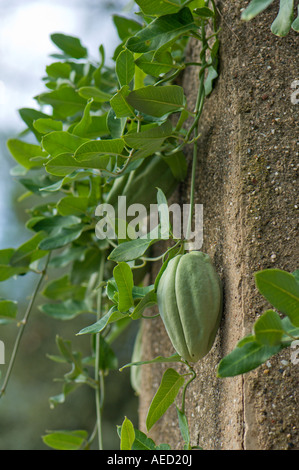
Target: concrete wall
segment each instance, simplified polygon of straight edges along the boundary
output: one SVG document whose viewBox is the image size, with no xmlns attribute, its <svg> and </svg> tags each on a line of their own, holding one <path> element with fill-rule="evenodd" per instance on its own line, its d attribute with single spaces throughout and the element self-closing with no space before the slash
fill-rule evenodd
<svg viewBox="0 0 299 470">
<path fill-rule="evenodd" d="M 277 3 L 258 18 L 248 23 L 240 22 L 240 10 L 247 2 L 223 0 L 219 2 L 221 31 L 220 74 L 212 94 L 207 100 L 201 122 L 202 136 L 199 149 L 196 185 L 196 203 L 204 204 L 204 244 L 202 250 L 212 257 L 224 284 L 225 308 L 220 330 L 213 348 L 203 360 L 196 364 L 197 378 L 188 391 L 186 411 L 190 425 L 193 445 L 199 445 L 207 450 L 226 449 L 299 449 L 298 426 L 298 366 L 290 362 L 290 350 L 286 350 L 273 358 L 265 365 L 243 376 L 225 379 L 216 378 L 216 372 L 219 361 L 234 348 L 238 340 L 250 332 L 255 320 L 268 306 L 256 289 L 253 274 L 258 270 L 275 267 L 293 272 L 298 266 L 298 178 L 298 114 L 299 106 L 291 103 L 291 83 L 298 78 L 298 34 L 292 32 L 285 38 L 277 38 L 269 31 L 277 9 Z M 173 352 L 160 318 L 144 321 L 144 358 L 149 359 L 161 354 L 169 355 Z M 142 368 L 143 393 L 140 399 L 140 426 L 144 431 L 146 411 L 167 366 L 148 366 Z M 175 409 L 171 407 L 164 417 L 155 425 L 150 434 L 157 442 L 168 442 L 175 448 L 182 448 Z M 198 81 L 196 68 L 189 68 L 182 79 L 191 109 L 194 102 Z M 186 204 L 189 199 L 189 180 L 177 190 L 174 200 Z M 196 59 L 199 53 L 198 44 L 192 43 L 189 49 L 190 58 Z"/>
</svg>

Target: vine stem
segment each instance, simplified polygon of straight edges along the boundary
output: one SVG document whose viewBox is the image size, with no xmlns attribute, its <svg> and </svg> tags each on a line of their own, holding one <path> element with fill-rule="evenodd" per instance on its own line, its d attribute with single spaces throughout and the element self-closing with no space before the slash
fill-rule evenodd
<svg viewBox="0 0 299 470">
<path fill-rule="evenodd" d="M 104 391 L 103 389 L 104 385 L 103 374 L 100 375 L 100 380 L 99 382 L 100 366 L 100 333 L 97 333 L 95 340 L 95 369 L 94 374 L 97 385 L 95 392 L 96 414 L 97 425 L 98 443 L 99 450 L 103 450 L 102 429 L 102 412 Z M 98 290 L 97 301 L 97 321 L 101 318 L 102 314 L 102 290 L 103 288 L 101 284 Z M 100 265 L 98 279 L 100 285 L 103 280 L 104 276 L 105 256 L 102 255 Z"/>
<path fill-rule="evenodd" d="M 204 19 L 202 22 L 202 37 L 203 47 L 201 53 L 201 59 L 202 67 L 199 74 L 200 79 L 200 83 L 198 91 L 196 104 L 195 109 L 196 116 L 194 121 L 188 132 L 187 137 L 188 141 L 194 129 L 197 136 L 198 134 L 198 126 L 200 117 L 202 113 L 205 96 L 205 91 L 204 82 L 205 76 L 204 72 L 207 64 L 206 59 L 206 51 L 208 47 L 206 40 L 205 28 Z M 195 182 L 196 172 L 196 168 L 198 148 L 198 143 L 197 138 L 193 145 L 192 169 L 191 176 L 190 203 L 190 207 L 187 226 L 186 235 L 186 240 L 190 239 L 192 221 L 194 209 Z"/>
<path fill-rule="evenodd" d="M 183 389 L 182 396 L 182 400 L 181 413 L 184 414 L 185 414 L 185 402 L 186 392 L 188 387 L 191 383 L 197 376 L 196 372 L 194 370 L 187 361 L 182 361 L 186 364 L 190 371 L 192 375 L 192 377 L 188 380 Z"/>
<path fill-rule="evenodd" d="M 37 295 L 39 291 L 41 285 L 46 275 L 47 269 L 51 256 L 51 252 L 49 252 L 46 261 L 44 268 L 41 273 L 39 280 L 35 288 L 27 308 L 23 319 L 19 323 L 19 331 L 15 342 L 10 360 L 8 367 L 2 387 L 0 391 L 0 399 L 4 395 L 11 375 L 16 358 L 17 354 L 20 344 L 25 328 L 27 324 Z"/>
</svg>

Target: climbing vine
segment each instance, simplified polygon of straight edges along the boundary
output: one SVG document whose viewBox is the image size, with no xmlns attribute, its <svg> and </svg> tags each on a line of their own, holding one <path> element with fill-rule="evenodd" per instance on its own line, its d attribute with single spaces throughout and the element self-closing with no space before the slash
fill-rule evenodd
<svg viewBox="0 0 299 470">
<path fill-rule="evenodd" d="M 38 308 L 54 320 L 69 321 L 80 315 L 94 318 L 80 331 L 73 331 L 76 336 L 89 335 L 91 339 L 90 355 L 86 357 L 74 349 L 70 340 L 56 336 L 57 354 L 49 359 L 70 365 L 70 371 L 62 377 L 63 385 L 59 394 L 50 398 L 51 407 L 60 406 L 83 384 L 94 390 L 96 417 L 93 431 L 57 431 L 46 434 L 42 439 L 50 448 L 67 450 L 88 449 L 95 440 L 99 449 L 103 449 L 102 415 L 105 404 L 105 379 L 110 370 L 119 368 L 114 346 L 123 331 L 136 322 L 151 321 L 145 309 L 157 304 L 157 290 L 161 277 L 174 257 L 185 253 L 191 232 L 191 224 L 194 214 L 194 190 L 199 124 L 206 96 L 210 94 L 218 74 L 218 48 L 217 9 L 214 0 L 175 0 L 171 2 L 136 0 L 139 9 L 135 19 L 115 15 L 113 19 L 120 41 L 114 53 L 112 66 L 107 65 L 103 46 L 99 46 L 99 57 L 97 61 L 90 58 L 87 50 L 78 38 L 55 32 L 50 38 L 60 51 L 46 68 L 45 91 L 35 97 L 39 109 L 23 108 L 19 112 L 28 132 L 8 141 L 9 151 L 18 164 L 11 173 L 24 188 L 24 197 L 39 196 L 40 203 L 30 208 L 26 228 L 32 232 L 31 238 L 19 247 L 0 250 L 0 281 L 32 273 L 36 276 L 36 285 L 23 319 L 19 320 L 18 307 L 14 300 L 0 300 L 1 324 L 15 322 L 17 334 L 11 358 L 1 386 L 0 397 L 6 393 L 23 334 L 36 299 L 43 284 L 44 303 Z M 140 358 L 141 336 L 138 332 L 131 364 L 122 365 L 121 370 L 131 366 L 132 385 L 138 393 L 140 385 L 138 372 L 142 364 L 165 363 L 182 363 L 187 370 L 181 375 L 172 368 L 167 369 L 148 411 L 146 425 L 148 432 L 181 393 L 181 405 L 177 407 L 178 422 L 186 450 L 192 449 L 185 407 L 185 398 L 189 385 L 197 377 L 193 366 L 177 353 L 170 357 Z M 171 224 L 167 201 L 179 183 L 186 178 L 188 165 L 184 151 L 187 146 L 193 146 L 190 202 L 185 237 L 177 236 Z M 274 354 L 298 335 L 296 320 L 279 323 L 275 313 L 267 313 L 267 320 L 280 326 L 280 333 L 270 337 L 261 321 L 255 329 L 255 335 L 243 340 L 242 347 L 251 348 L 262 342 L 269 354 Z M 134 427 L 126 417 L 118 430 L 121 449 L 171 449 L 168 444 L 157 445 L 144 433 Z M 198 72 L 198 88 L 195 108 L 191 109 L 178 79 L 186 67 L 194 67 Z M 147 210 L 156 202 L 158 209 L 157 225 L 149 231 L 147 224 L 133 218 L 137 212 L 123 215 L 122 197 L 128 207 L 139 203 Z M 219 366 L 219 376 L 235 375 L 245 371 L 232 365 L 237 363 L 235 356 L 223 359 Z M 186 49 L 190 40 L 195 41 L 200 51 L 198 62 L 187 62 Z M 152 263 L 160 262 L 161 267 L 154 284 L 148 285 L 143 281 Z M 254 16 L 262 11 L 253 0 L 245 15 Z M 246 365 L 248 371 L 263 362 L 265 355 L 260 354 L 254 364 Z M 154 258 L 150 249 L 155 244 L 161 253 Z M 55 276 L 55 271 L 62 268 L 67 272 L 61 277 Z M 163 251 L 160 242 L 166 240 L 169 247 Z M 54 280 L 46 281 L 50 273 Z"/>
</svg>

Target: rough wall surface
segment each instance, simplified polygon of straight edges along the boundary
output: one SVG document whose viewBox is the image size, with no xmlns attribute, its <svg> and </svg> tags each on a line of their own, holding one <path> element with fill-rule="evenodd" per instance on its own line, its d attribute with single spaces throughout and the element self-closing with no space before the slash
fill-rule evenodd
<svg viewBox="0 0 299 470">
<path fill-rule="evenodd" d="M 271 34 L 270 27 L 278 7 L 277 3 L 252 22 L 244 23 L 240 21 L 240 10 L 248 2 L 223 0 L 219 2 L 221 34 L 220 75 L 213 92 L 207 100 L 201 122 L 201 136 L 198 159 L 195 202 L 204 204 L 204 243 L 202 249 L 213 258 L 224 285 L 225 307 L 222 324 L 213 348 L 203 360 L 196 364 L 197 378 L 188 390 L 186 412 L 189 421 L 193 445 L 198 445 L 207 450 L 225 449 L 246 450 L 298 449 L 298 365 L 291 364 L 289 348 L 272 359 L 267 364 L 245 375 L 226 379 L 216 378 L 216 371 L 219 361 L 234 348 L 238 340 L 251 331 L 254 321 L 269 306 L 256 289 L 253 274 L 258 270 L 276 267 L 291 272 L 298 267 L 298 178 L 298 141 L 298 116 L 299 106 L 291 103 L 291 83 L 298 78 L 298 35 L 292 31 L 286 38 L 278 38 Z M 144 321 L 143 356 L 148 359 L 160 355 L 169 355 L 174 353 L 159 318 Z M 148 366 L 142 368 L 143 393 L 140 402 L 140 427 L 144 430 L 146 413 L 166 366 Z M 158 443 L 167 442 L 174 448 L 182 448 L 175 408 L 171 407 L 164 417 L 154 426 L 150 434 Z M 190 108 L 194 105 L 198 71 L 190 68 L 185 74 L 183 82 Z M 187 203 L 190 191 L 187 181 L 179 189 L 175 197 L 180 203 Z M 189 54 L 193 58 L 199 57 L 198 43 L 190 46 Z"/>
</svg>

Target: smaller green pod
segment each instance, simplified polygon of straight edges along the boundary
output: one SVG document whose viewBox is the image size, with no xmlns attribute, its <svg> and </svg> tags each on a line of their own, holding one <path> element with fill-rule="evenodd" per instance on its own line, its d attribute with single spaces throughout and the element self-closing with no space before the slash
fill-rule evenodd
<svg viewBox="0 0 299 470">
<path fill-rule="evenodd" d="M 173 346 L 179 355 L 189 362 L 195 362 L 207 355 L 213 345 L 220 323 L 222 312 L 222 288 L 220 279 L 208 255 L 198 251 L 192 251 L 171 259 L 161 277 L 157 290 L 157 301 L 161 317 Z"/>
<path fill-rule="evenodd" d="M 131 385 L 137 395 L 140 395 L 141 389 L 141 374 L 142 370 L 141 366 L 132 366 L 130 369 L 130 379 Z M 142 328 L 140 324 L 140 326 L 136 336 L 132 354 L 131 362 L 140 362 L 142 359 Z"/>
</svg>

